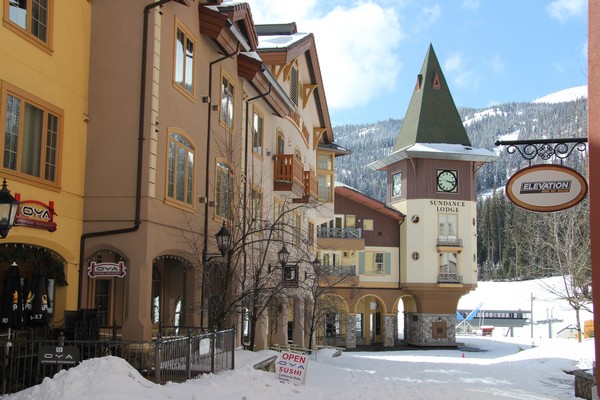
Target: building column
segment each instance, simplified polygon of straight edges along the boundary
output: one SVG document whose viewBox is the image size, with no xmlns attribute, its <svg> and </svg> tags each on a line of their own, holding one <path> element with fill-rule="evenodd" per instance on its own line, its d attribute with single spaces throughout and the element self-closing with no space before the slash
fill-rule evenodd
<svg viewBox="0 0 600 400">
<path fill-rule="evenodd" d="M 356 318 L 356 314 L 348 314 L 346 318 L 346 349 L 356 349 L 356 336 L 355 332 Z"/>
<path fill-rule="evenodd" d="M 394 314 L 383 314 L 383 347 L 393 347 L 395 344 L 395 331 L 397 331 L 397 316 Z"/>
<path fill-rule="evenodd" d="M 304 316 L 304 302 L 298 299 L 294 299 L 293 304 L 293 314 L 294 318 L 293 323 L 293 343 L 300 347 L 305 347 L 305 332 L 304 327 L 305 323 Z"/>
<path fill-rule="evenodd" d="M 274 324 L 273 329 L 271 336 L 272 340 L 271 343 L 281 344 L 286 345 L 288 341 L 288 336 L 287 332 L 288 324 L 288 306 L 286 302 L 282 301 L 277 304 L 275 308 L 275 315 L 273 315 L 272 320 Z"/>
<path fill-rule="evenodd" d="M 152 322 L 151 318 L 152 292 L 152 263 L 136 262 L 136 258 L 131 258 L 131 265 L 127 270 L 127 278 L 126 286 L 127 298 L 122 334 L 124 340 L 137 340 L 146 341 L 152 339 Z"/>
<path fill-rule="evenodd" d="M 264 350 L 268 348 L 268 334 L 269 318 L 266 312 L 263 312 L 258 318 L 256 324 L 255 335 L 255 343 L 253 351 Z"/>
</svg>

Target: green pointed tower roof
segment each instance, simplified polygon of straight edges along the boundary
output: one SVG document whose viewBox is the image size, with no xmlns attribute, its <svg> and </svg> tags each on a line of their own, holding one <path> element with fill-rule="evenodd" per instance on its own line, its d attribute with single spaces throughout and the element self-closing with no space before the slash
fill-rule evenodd
<svg viewBox="0 0 600 400">
<path fill-rule="evenodd" d="M 414 92 L 394 146 L 393 152 L 418 143 L 435 143 L 458 144 L 466 146 L 471 146 L 470 142 L 440 66 L 432 45 L 430 45 L 420 73 L 417 78 Z"/>
</svg>

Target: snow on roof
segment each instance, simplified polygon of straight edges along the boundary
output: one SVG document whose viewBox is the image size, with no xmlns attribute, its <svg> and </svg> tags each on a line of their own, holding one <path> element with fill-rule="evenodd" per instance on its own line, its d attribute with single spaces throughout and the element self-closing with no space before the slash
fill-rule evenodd
<svg viewBox="0 0 600 400">
<path fill-rule="evenodd" d="M 418 158 L 440 159 L 479 162 L 491 162 L 496 160 L 500 157 L 487 149 L 477 148 L 460 144 L 428 143 L 416 143 L 394 152 L 387 156 L 368 165 L 368 169 L 381 170 L 394 163 L 405 159 Z"/>
<path fill-rule="evenodd" d="M 281 48 L 285 48 L 303 39 L 309 35 L 309 33 L 296 33 L 288 35 L 271 35 L 259 36 L 259 42 L 258 49 Z"/>
</svg>

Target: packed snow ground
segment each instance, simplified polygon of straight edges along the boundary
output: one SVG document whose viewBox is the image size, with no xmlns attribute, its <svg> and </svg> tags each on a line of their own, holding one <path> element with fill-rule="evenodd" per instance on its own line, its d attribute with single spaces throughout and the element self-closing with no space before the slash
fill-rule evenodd
<svg viewBox="0 0 600 400">
<path fill-rule="evenodd" d="M 481 310 L 510 309 L 530 310 L 532 296 L 534 309 L 534 336 L 532 341 L 530 324 L 513 331 L 515 337 L 505 337 L 507 331 L 497 327 L 492 337 L 470 336 L 457 336 L 460 348 L 444 350 L 439 349 L 374 352 L 345 352 L 339 357 L 332 357 L 333 350 L 322 350 L 312 355 L 308 364 L 306 384 L 301 386 L 280 383 L 273 373 L 255 370 L 252 365 L 278 353 L 268 350 L 254 353 L 242 350 L 236 351 L 236 369 L 215 375 L 206 375 L 181 384 L 171 383 L 161 386 L 148 381 L 121 358 L 107 357 L 84 361 L 78 366 L 46 379 L 39 385 L 11 395 L 0 397 L 3 400 L 115 400 L 119 399 L 136 400 L 201 400 L 265 400 L 276 399 L 309 400 L 345 400 L 381 398 L 421 400 L 479 400 L 488 396 L 496 400 L 512 399 L 525 400 L 574 399 L 574 377 L 564 371 L 592 368 L 594 358 L 594 340 L 589 338 L 581 343 L 574 339 L 557 339 L 556 334 L 563 328 L 574 323 L 576 314 L 566 304 L 548 291 L 547 286 L 560 286 L 560 278 L 549 278 L 542 281 L 504 282 L 479 282 L 477 289 L 461 299 L 459 309 L 472 309 L 482 303 Z M 551 340 L 549 326 L 542 321 L 549 317 L 560 319 L 554 323 Z M 593 317 L 588 313 L 583 313 L 582 322 Z"/>
<path fill-rule="evenodd" d="M 591 367 L 594 352 L 592 339 L 579 343 L 575 340 L 560 339 L 546 340 L 533 348 L 523 338 L 459 337 L 466 347 L 452 350 L 412 350 L 388 352 L 345 352 L 339 357 L 331 357 L 333 350 L 322 350 L 312 355 L 308 364 L 306 386 L 297 386 L 278 382 L 273 373 L 255 370 L 252 365 L 278 353 L 268 350 L 254 353 L 240 350 L 236 354 L 236 369 L 215 375 L 208 375 L 180 384 L 171 383 L 161 386 L 148 381 L 122 359 L 114 357 L 99 358 L 86 361 L 68 371 L 63 371 L 34 387 L 3 398 L 7 400 L 43 399 L 48 400 L 112 399 L 145 400 L 185 399 L 240 400 L 287 399 L 310 400 L 322 399 L 343 400 L 382 398 L 424 400 L 440 399 L 475 400 L 491 396 L 495 399 L 524 399 L 531 400 L 554 399 L 574 399 L 574 377 L 564 372 L 579 368 L 586 369 Z"/>
</svg>

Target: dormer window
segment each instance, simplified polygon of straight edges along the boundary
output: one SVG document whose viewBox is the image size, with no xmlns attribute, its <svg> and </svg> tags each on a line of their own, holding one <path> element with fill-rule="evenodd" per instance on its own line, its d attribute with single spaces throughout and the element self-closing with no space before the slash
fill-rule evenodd
<svg viewBox="0 0 600 400">
<path fill-rule="evenodd" d="M 434 88 L 432 89 L 441 89 L 441 81 L 438 73 L 436 71 L 434 78 L 432 87 Z"/>
</svg>

